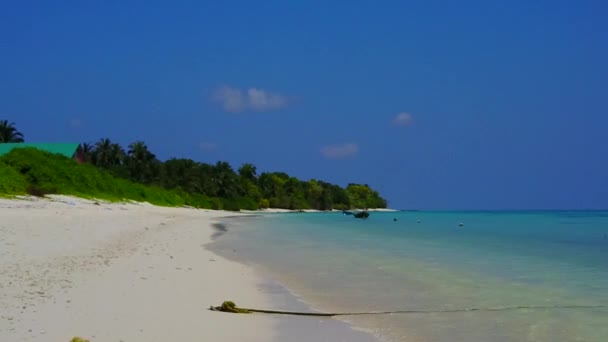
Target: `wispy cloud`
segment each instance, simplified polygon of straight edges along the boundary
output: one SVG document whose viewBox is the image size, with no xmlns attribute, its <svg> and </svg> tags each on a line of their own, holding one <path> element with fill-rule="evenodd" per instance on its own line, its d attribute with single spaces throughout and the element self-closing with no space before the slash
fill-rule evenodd
<svg viewBox="0 0 608 342">
<path fill-rule="evenodd" d="M 251 88 L 247 90 L 247 96 L 250 107 L 258 111 L 263 111 L 284 108 L 288 103 L 287 97 L 276 93 L 271 93 L 261 89 Z"/>
<path fill-rule="evenodd" d="M 83 122 L 79 119 L 71 119 L 68 123 L 70 127 L 77 128 L 82 126 L 83 124 Z"/>
<path fill-rule="evenodd" d="M 225 111 L 230 112 L 240 112 L 244 110 L 246 106 L 245 100 L 242 92 L 240 89 L 236 89 L 224 86 L 217 89 L 213 96 L 212 100 L 221 104 Z"/>
<path fill-rule="evenodd" d="M 413 116 L 410 114 L 406 112 L 402 112 L 398 114 L 397 114 L 393 120 L 393 124 L 397 126 L 406 126 L 410 125 L 413 121 Z"/>
<path fill-rule="evenodd" d="M 355 143 L 347 143 L 341 144 L 329 145 L 322 147 L 320 153 L 321 151 L 322 156 L 328 159 L 341 159 L 346 158 L 353 157 L 357 155 L 359 151 L 358 145 Z"/>
<path fill-rule="evenodd" d="M 245 89 L 234 88 L 226 86 L 217 88 L 212 97 L 212 100 L 220 104 L 225 111 L 233 113 L 237 113 L 250 110 L 260 112 L 276 110 L 286 107 L 290 102 L 290 98 L 284 95 L 267 91 L 262 89 L 251 87 L 253 88 Z"/>
<path fill-rule="evenodd" d="M 217 144 L 209 142 L 202 142 L 199 144 L 199 148 L 204 151 L 209 152 L 213 151 L 217 148 Z"/>
</svg>

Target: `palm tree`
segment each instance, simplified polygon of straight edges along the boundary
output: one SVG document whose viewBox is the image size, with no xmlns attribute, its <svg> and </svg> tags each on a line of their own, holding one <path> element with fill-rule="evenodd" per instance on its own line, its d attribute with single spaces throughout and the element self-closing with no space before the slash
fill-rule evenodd
<svg viewBox="0 0 608 342">
<path fill-rule="evenodd" d="M 23 134 L 14 127 L 15 123 L 10 123 L 6 120 L 0 120 L 0 143 L 20 143 L 24 142 L 24 138 Z"/>
<path fill-rule="evenodd" d="M 127 165 L 130 179 L 137 182 L 148 184 L 153 180 L 154 176 L 156 158 L 154 154 L 150 152 L 146 144 L 142 141 L 136 141 L 129 145 Z"/>
<path fill-rule="evenodd" d="M 113 143 L 108 138 L 104 138 L 96 143 L 94 148 L 95 152 L 94 155 L 95 165 L 100 167 L 109 168 L 121 165 L 124 161 L 125 157 L 125 152 L 119 144 Z"/>
<path fill-rule="evenodd" d="M 147 163 L 152 161 L 156 158 L 154 154 L 150 152 L 146 144 L 142 141 L 136 141 L 129 145 L 128 155 L 131 160 L 136 161 L 140 163 Z"/>
<path fill-rule="evenodd" d="M 248 163 L 244 163 L 238 170 L 238 172 L 241 178 L 246 179 L 250 181 L 255 183 L 257 179 L 257 171 L 256 167 L 252 164 Z"/>
<path fill-rule="evenodd" d="M 261 196 L 259 189 L 257 185 L 257 170 L 254 165 L 249 163 L 244 163 L 238 170 L 238 178 L 240 186 L 240 195 L 247 196 L 254 198 L 258 202 Z"/>
<path fill-rule="evenodd" d="M 110 161 L 111 159 L 111 151 L 112 143 L 110 139 L 104 138 L 106 139 L 100 139 L 94 146 L 94 162 L 96 166 L 103 167 L 107 167 L 111 165 Z"/>
<path fill-rule="evenodd" d="M 218 191 L 217 195 L 221 197 L 227 198 L 231 198 L 239 192 L 237 181 L 237 175 L 232 168 L 228 162 L 222 161 L 218 161 L 214 167 L 213 172 L 213 181 L 217 187 Z"/>
<path fill-rule="evenodd" d="M 93 144 L 86 142 L 81 144 L 80 144 L 78 148 L 78 152 L 85 162 L 90 162 L 95 163 L 94 158 L 95 149 Z"/>
<path fill-rule="evenodd" d="M 213 197 L 218 196 L 219 187 L 215 179 L 215 167 L 212 165 L 204 163 L 200 163 L 198 166 L 198 178 L 200 186 L 201 191 L 208 196 Z"/>
<path fill-rule="evenodd" d="M 161 186 L 171 189 L 179 187 L 188 193 L 203 192 L 203 188 L 199 179 L 200 169 L 199 164 L 192 160 L 188 159 L 182 159 L 172 158 L 161 164 Z"/>
</svg>

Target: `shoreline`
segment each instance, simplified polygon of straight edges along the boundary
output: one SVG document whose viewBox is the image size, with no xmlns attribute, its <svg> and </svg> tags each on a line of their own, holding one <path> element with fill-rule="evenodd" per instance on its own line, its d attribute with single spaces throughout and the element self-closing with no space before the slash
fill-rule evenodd
<svg viewBox="0 0 608 342">
<path fill-rule="evenodd" d="M 334 209 L 330 210 L 324 210 L 326 211 L 321 210 L 311 209 L 293 209 L 271 208 L 263 208 L 265 209 L 251 210 L 240 210 L 241 213 L 253 213 L 251 214 L 260 213 L 331 213 L 342 212 L 343 210 Z M 352 211 L 361 211 L 365 210 L 369 212 L 399 212 L 400 210 L 388 208 L 379 208 L 363 209 L 357 208 L 355 209 L 349 209 Z"/>
<path fill-rule="evenodd" d="M 75 336 L 96 341 L 112 341 L 189 340 L 308 341 L 313 330 L 318 336 L 314 340 L 349 340 L 349 325 L 340 321 L 278 317 L 274 315 L 241 315 L 212 312 L 207 309 L 227 299 L 245 307 L 306 309 L 303 303 L 286 288 L 264 276 L 251 266 L 225 258 L 206 247 L 227 230 L 219 221 L 229 218 L 256 216 L 248 213 L 153 206 L 147 203 L 111 203 L 59 195 L 46 198 L 24 198 L 0 199 L 0 257 L 0 305 L 5 308 L 0 316 L 0 340 L 23 341 L 68 341 Z"/>
<path fill-rule="evenodd" d="M 366 329 L 355 325 L 346 319 L 339 317 L 331 317 L 327 318 L 321 317 L 305 318 L 293 316 L 274 316 L 281 319 L 278 331 L 279 337 L 278 341 L 292 341 L 296 342 L 315 341 L 338 341 L 361 342 L 378 342 L 382 341 L 381 337 Z M 246 259 L 242 259 L 237 257 L 227 250 L 222 251 L 214 249 L 215 241 L 211 241 L 205 247 L 211 251 L 227 259 L 249 267 L 266 280 L 265 286 L 272 289 L 273 300 L 271 308 L 264 309 L 305 312 L 322 312 L 302 296 L 277 279 L 276 275 L 263 266 Z M 217 218 L 222 220 L 221 235 L 233 233 L 241 225 L 246 225 L 248 220 L 264 217 L 260 215 L 244 215 L 242 216 L 228 216 Z M 233 249 L 232 253 L 239 253 Z"/>
</svg>

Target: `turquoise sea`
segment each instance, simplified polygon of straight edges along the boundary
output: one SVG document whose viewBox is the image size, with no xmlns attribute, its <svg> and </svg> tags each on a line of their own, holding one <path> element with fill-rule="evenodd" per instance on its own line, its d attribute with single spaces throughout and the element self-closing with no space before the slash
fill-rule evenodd
<svg viewBox="0 0 608 342">
<path fill-rule="evenodd" d="M 344 316 L 343 319 L 388 341 L 608 341 L 608 308 L 566 307 L 608 305 L 608 212 L 570 211 L 524 212 L 410 212 L 372 213 L 366 221 L 338 213 L 308 213 L 266 214 L 246 219 L 226 219 L 229 231 L 217 239 L 210 249 L 233 259 L 250 264 L 285 286 L 317 311 L 345 311 L 440 310 L 450 309 L 552 306 L 556 308 L 440 313 L 442 312 L 356 316 Z"/>
</svg>

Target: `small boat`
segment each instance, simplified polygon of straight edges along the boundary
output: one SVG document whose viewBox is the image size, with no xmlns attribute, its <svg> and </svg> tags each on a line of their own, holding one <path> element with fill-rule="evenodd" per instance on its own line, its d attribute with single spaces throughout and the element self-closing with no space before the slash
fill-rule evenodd
<svg viewBox="0 0 608 342">
<path fill-rule="evenodd" d="M 365 219 L 369 217 L 369 212 L 365 211 L 354 212 L 345 210 L 342 211 L 343 215 L 348 215 L 353 216 L 356 218 L 360 218 Z"/>
<path fill-rule="evenodd" d="M 356 218 L 358 218 L 365 219 L 369 217 L 369 212 L 365 211 L 360 211 L 362 212 L 355 213 L 354 216 Z"/>
</svg>

